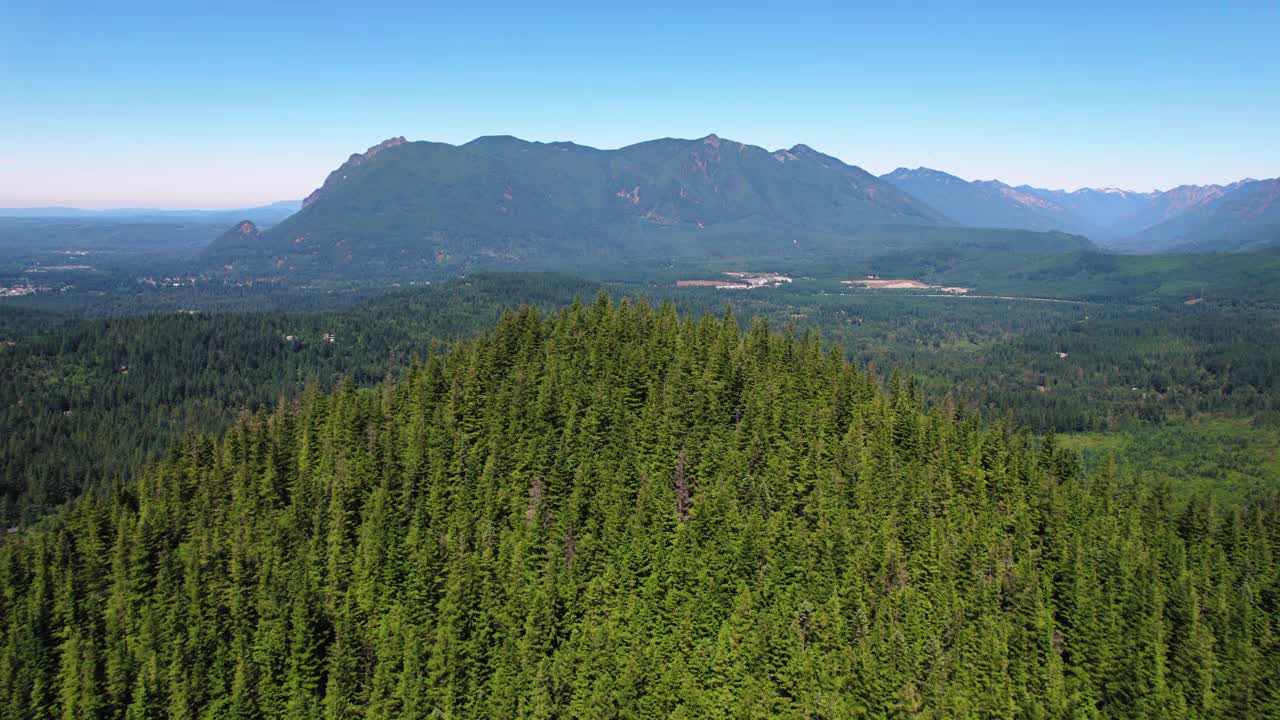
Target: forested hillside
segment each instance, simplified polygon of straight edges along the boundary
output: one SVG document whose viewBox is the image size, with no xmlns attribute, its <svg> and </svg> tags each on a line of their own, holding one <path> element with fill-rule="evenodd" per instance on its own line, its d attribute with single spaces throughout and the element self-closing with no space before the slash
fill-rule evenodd
<svg viewBox="0 0 1280 720">
<path fill-rule="evenodd" d="M 343 376 L 364 387 L 398 373 L 443 344 L 488 330 L 506 305 L 526 303 L 546 308 L 563 306 L 577 294 L 590 297 L 597 286 L 564 275 L 531 274 L 486 276 L 390 295 L 341 310 L 315 313 L 167 314 L 60 323 L 55 316 L 9 309 L 0 319 L 0 447 L 0 523 L 31 521 L 88 486 L 126 477 L 156 451 L 164 451 L 187 431 L 222 432 L 239 413 L 300 395 L 308 384 L 327 391 Z"/>
<path fill-rule="evenodd" d="M 948 402 L 924 413 L 911 383 L 891 377 L 887 389 L 810 336 L 775 335 L 760 321 L 743 334 L 734 317 L 680 320 L 674 308 L 612 303 L 604 296 L 547 318 L 529 309 L 506 314 L 494 332 L 418 364 L 402 381 L 362 391 L 348 385 L 242 418 L 223 438 L 195 437 L 113 494 L 89 496 L 0 545 L 0 718 L 213 718 L 892 717 L 1266 717 L 1278 713 L 1280 501 L 1271 493 L 1229 510 L 1103 472 L 1085 477 L 1070 453 L 961 415 Z"/>
<path fill-rule="evenodd" d="M 299 396 L 309 383 L 326 392 L 343 376 L 362 388 L 397 376 L 415 360 L 452 341 L 482 332 L 509 306 L 527 302 L 548 310 L 594 294 L 600 285 L 560 274 L 487 274 L 395 293 L 342 308 L 317 312 L 181 313 L 82 321 L 13 307 L 0 316 L 0 421 L 0 524 L 30 523 L 86 485 L 129 474 L 153 453 L 164 451 L 185 431 L 222 432 L 240 412 Z M 857 364 L 896 369 L 915 378 L 927 404 L 950 398 L 959 406 L 992 417 L 1009 417 L 1034 432 L 1127 431 L 1135 425 L 1190 420 L 1206 414 L 1276 419 L 1280 338 L 1273 304 L 1263 296 L 1246 304 L 1217 300 L 1146 307 L 1115 303 L 1018 302 L 993 298 L 934 297 L 854 289 L 837 282 L 801 279 L 782 287 L 743 293 L 652 285 L 613 285 L 613 291 L 675 300 L 687 314 L 720 313 L 729 302 L 741 318 L 757 316 L 821 333 L 825 342 L 840 344 Z M 1177 488 L 1214 489 L 1202 456 L 1194 473 L 1164 475 Z M 1279 464 L 1263 462 L 1233 489 L 1280 483 Z M 1165 449 L 1189 460 L 1211 442 L 1189 437 Z M 316 297 L 302 294 L 296 302 L 309 308 Z"/>
<path fill-rule="evenodd" d="M 230 232 L 211 243 L 204 254 L 212 269 L 225 268 L 236 273 L 287 275 L 397 276 L 474 271 L 479 263 L 506 263 L 508 269 L 532 260 L 574 261 L 583 257 L 643 257 L 667 252 L 665 231 L 682 228 L 691 234 L 716 226 L 748 233 L 759 247 L 785 252 L 795 235 L 819 231 L 842 231 L 866 225 L 937 225 L 946 220 L 938 212 L 865 171 L 802 145 L 774 152 L 710 135 L 697 140 L 659 139 L 608 151 L 567 142 L 530 142 L 507 136 L 482 137 L 460 146 L 393 138 L 348 158 L 304 201 L 302 210 L 265 233 Z M 664 232 L 637 234 L 643 226 Z"/>
</svg>

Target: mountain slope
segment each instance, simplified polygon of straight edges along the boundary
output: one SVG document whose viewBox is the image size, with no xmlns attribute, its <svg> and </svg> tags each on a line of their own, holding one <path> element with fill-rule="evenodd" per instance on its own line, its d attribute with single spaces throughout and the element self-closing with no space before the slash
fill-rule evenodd
<svg viewBox="0 0 1280 720">
<path fill-rule="evenodd" d="M 1106 236 L 1116 232 L 1112 228 L 1120 221 L 1139 212 L 1161 193 L 1148 193 L 1112 188 L 1081 188 L 1073 191 L 1044 189 L 1023 185 L 1016 188 L 1020 191 L 1040 196 L 1094 227 L 1101 229 Z"/>
<path fill-rule="evenodd" d="M 1172 250 L 1187 252 L 1229 251 L 1261 247 L 1280 242 L 1280 203 L 1276 180 L 1242 180 L 1229 185 L 1183 185 L 1164 192 L 1145 193 L 1114 189 L 1048 190 L 1027 185 L 1012 187 L 998 181 L 967 181 L 937 170 L 900 168 L 881 177 L 965 225 L 977 227 L 1004 227 L 1031 230 L 1060 229 L 1089 237 L 1119 251 L 1160 252 Z"/>
<path fill-rule="evenodd" d="M 305 202 L 300 212 L 262 234 L 260 242 L 248 249 L 232 235 L 210 246 L 207 256 L 211 263 L 258 267 L 370 268 L 388 270 L 492 260 L 515 262 L 531 258 L 581 254 L 609 256 L 645 252 L 624 240 L 639 228 L 663 228 L 681 233 L 758 230 L 763 238 L 772 233 L 836 232 L 869 225 L 933 225 L 945 222 L 943 214 L 864 171 L 801 145 L 776 153 L 711 135 L 697 140 L 662 139 L 613 150 L 600 150 L 569 143 L 536 143 L 509 137 L 484 137 L 460 146 L 393 138 L 347 160 Z"/>
<path fill-rule="evenodd" d="M 1228 190 L 1228 186 L 1214 185 L 1182 185 L 1157 194 L 1136 211 L 1116 221 L 1114 228 L 1117 235 L 1127 237 L 1174 219 L 1183 214 L 1212 203 L 1223 196 Z"/>
<path fill-rule="evenodd" d="M 240 221 L 217 237 L 212 244 L 224 249 L 226 253 L 245 254 L 255 253 L 262 240 L 262 234 L 260 228 L 253 222 L 247 219 Z"/>
<path fill-rule="evenodd" d="M 973 227 L 999 227 L 1041 231 L 1058 230 L 1081 234 L 1095 234 L 1097 228 L 1050 198 L 996 181 L 967 181 L 944 172 L 927 168 L 899 168 L 881 178 L 936 208 L 956 222 Z"/>
<path fill-rule="evenodd" d="M 1280 243 L 1280 179 L 1241 181 L 1228 186 L 1184 187 L 1170 192 L 1175 194 L 1158 206 L 1169 218 L 1146 227 L 1120 242 L 1117 247 L 1132 251 L 1153 252 L 1167 250 L 1191 252 L 1234 251 L 1266 246 Z"/>
</svg>

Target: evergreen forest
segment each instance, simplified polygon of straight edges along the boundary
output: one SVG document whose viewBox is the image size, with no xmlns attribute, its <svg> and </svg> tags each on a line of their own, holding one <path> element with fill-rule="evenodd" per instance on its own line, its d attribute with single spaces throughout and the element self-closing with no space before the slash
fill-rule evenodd
<svg viewBox="0 0 1280 720">
<path fill-rule="evenodd" d="M 1280 717 L 1279 497 L 1269 488 L 1227 505 L 1132 477 L 1108 462 L 1092 470 L 1051 434 L 1031 436 L 1014 422 L 967 411 L 949 398 L 928 404 L 911 376 L 870 372 L 812 333 L 724 315 L 681 316 L 672 304 L 613 300 L 604 294 L 551 313 L 529 306 L 505 312 L 489 332 L 415 359 L 401 376 L 361 388 L 349 380 L 241 414 L 223 434 L 190 434 L 130 479 L 84 494 L 0 544 L 0 718 L 417 718 Z"/>
</svg>

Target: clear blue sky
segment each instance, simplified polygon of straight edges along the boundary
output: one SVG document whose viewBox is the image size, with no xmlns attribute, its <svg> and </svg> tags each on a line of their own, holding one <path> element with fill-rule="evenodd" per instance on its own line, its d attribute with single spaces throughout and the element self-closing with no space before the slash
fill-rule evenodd
<svg viewBox="0 0 1280 720">
<path fill-rule="evenodd" d="M 612 1 L 537 7 L 470 2 L 453 8 L 427 1 L 401 7 L 368 2 L 226 3 L 191 8 L 180 2 L 121 3 L 0 0 L 0 205 L 228 207 L 302 197 L 348 155 L 392 135 L 456 142 L 491 133 L 613 147 L 660 136 L 697 137 L 710 133 L 772 148 L 803 142 L 874 172 L 924 164 L 971 178 L 1071 188 L 1087 185 L 1146 189 L 1280 175 L 1280 3 L 1097 3 L 979 3 L 879 2 L 872 5 L 787 3 L 710 5 Z"/>
</svg>

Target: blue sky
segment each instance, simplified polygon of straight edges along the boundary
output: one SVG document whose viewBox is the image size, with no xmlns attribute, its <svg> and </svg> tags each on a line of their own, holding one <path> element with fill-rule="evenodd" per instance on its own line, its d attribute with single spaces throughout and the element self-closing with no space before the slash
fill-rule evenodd
<svg viewBox="0 0 1280 720">
<path fill-rule="evenodd" d="M 348 155 L 393 135 L 458 143 L 486 133 L 614 147 L 660 136 L 697 137 L 710 133 L 772 148 L 805 143 L 874 172 L 924 165 L 975 178 L 1069 188 L 1087 185 L 1146 189 L 1280 175 L 1280 3 L 1056 3 L 981 4 L 981 9 L 954 7 L 962 3 L 712 4 L 617 2 L 538 4 L 219 3 L 82 3 L 0 0 L 0 207 L 59 204 L 87 207 L 235 207 L 304 196 Z"/>
</svg>

